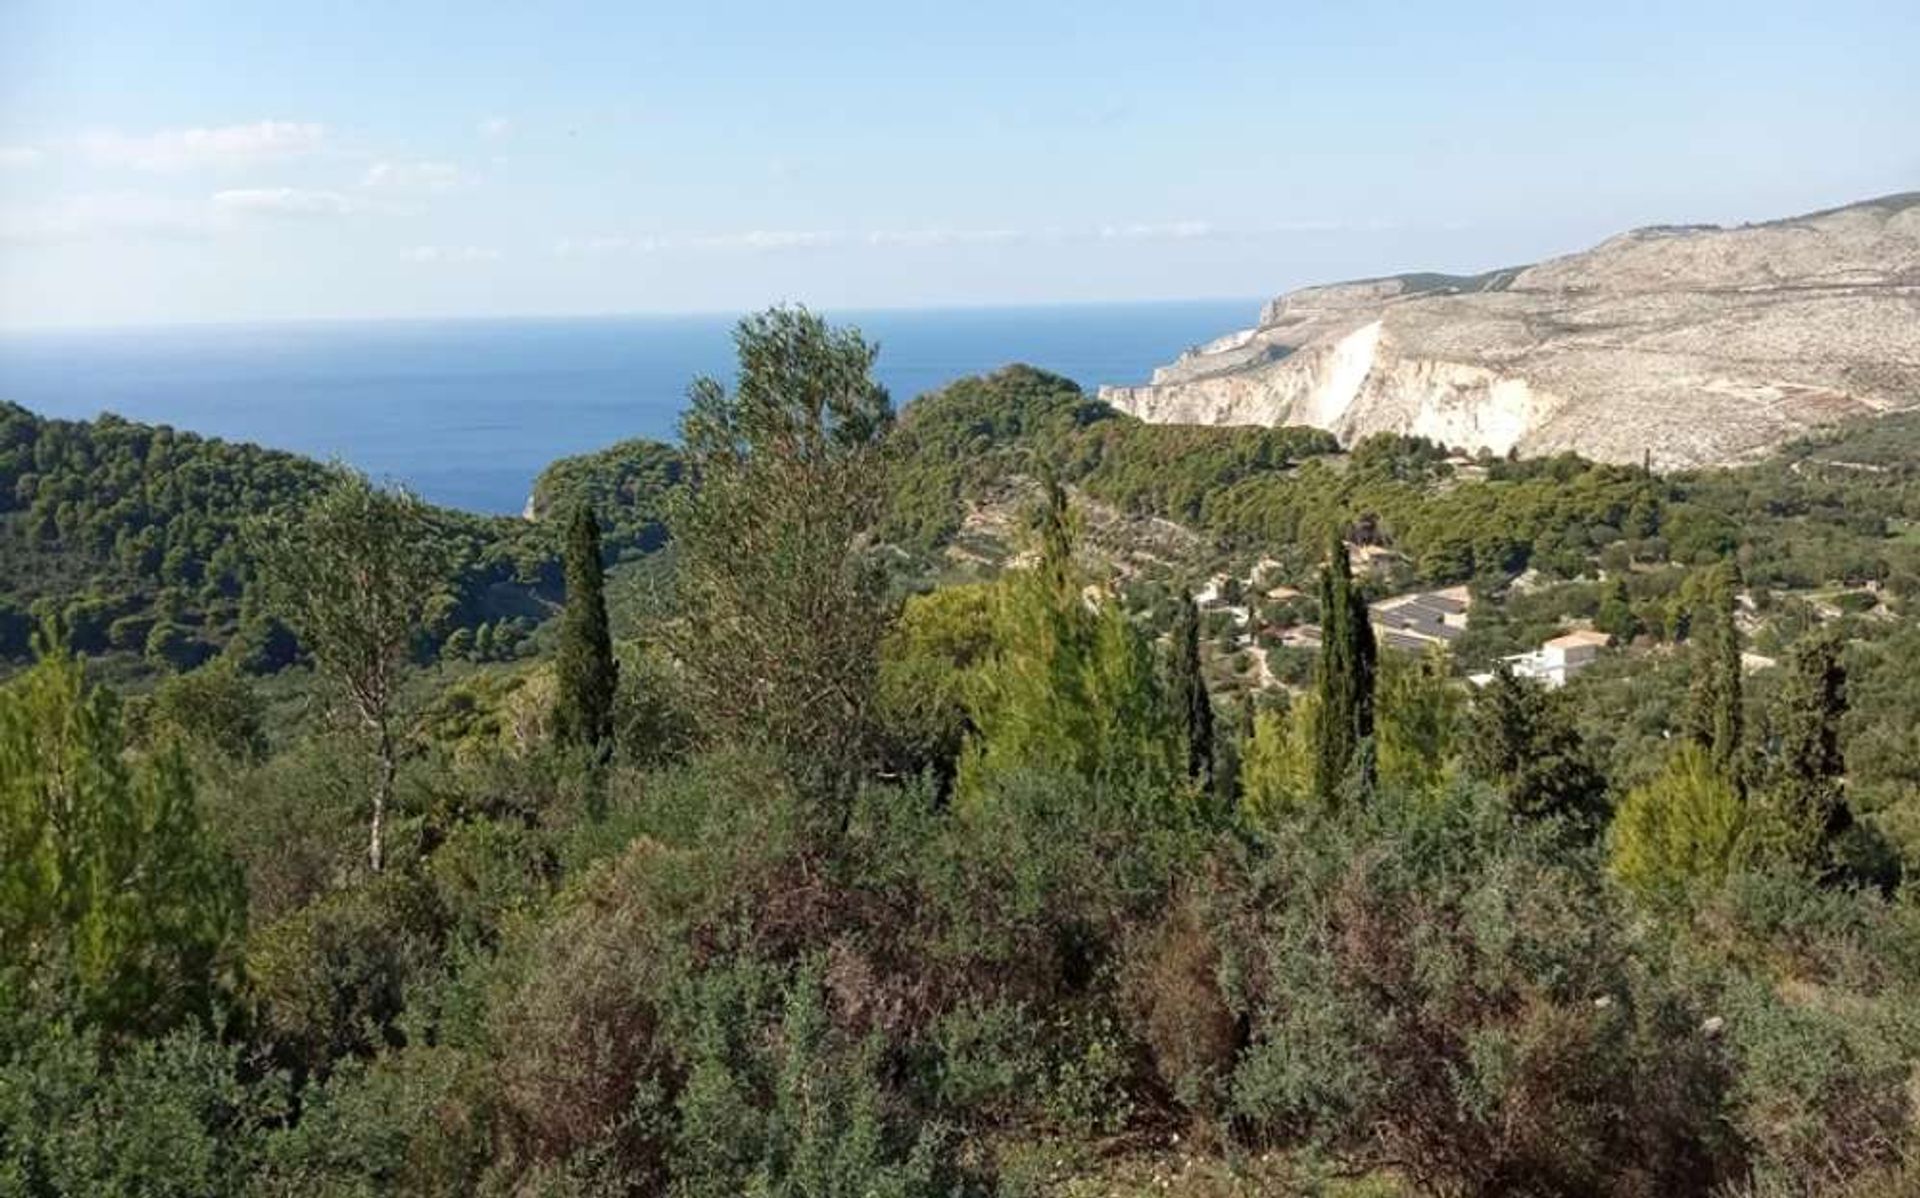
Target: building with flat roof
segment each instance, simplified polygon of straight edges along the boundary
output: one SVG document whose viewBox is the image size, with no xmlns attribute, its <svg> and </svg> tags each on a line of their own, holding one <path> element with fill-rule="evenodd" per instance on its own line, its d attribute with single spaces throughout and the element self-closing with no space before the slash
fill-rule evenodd
<svg viewBox="0 0 1920 1198">
<path fill-rule="evenodd" d="M 1370 618 L 1381 641 L 1393 647 L 1418 651 L 1433 645 L 1451 645 L 1467 628 L 1471 598 L 1467 587 L 1458 586 L 1435 591 L 1411 593 L 1382 600 L 1370 605 Z"/>
<path fill-rule="evenodd" d="M 1593 663 L 1611 640 L 1607 633 L 1583 628 L 1551 638 L 1532 652 L 1508 656 L 1504 659 L 1517 677 L 1533 679 L 1550 688 L 1562 687 L 1574 675 Z M 1492 679 L 1492 674 L 1473 674 L 1469 680 L 1476 685 L 1484 685 Z"/>
</svg>

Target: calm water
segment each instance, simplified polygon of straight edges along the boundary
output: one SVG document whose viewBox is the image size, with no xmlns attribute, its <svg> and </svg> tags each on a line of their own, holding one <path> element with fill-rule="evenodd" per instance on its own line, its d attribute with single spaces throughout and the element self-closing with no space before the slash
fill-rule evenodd
<svg viewBox="0 0 1920 1198">
<path fill-rule="evenodd" d="M 288 324 L 0 334 L 0 397 L 47 415 L 84 419 L 109 410 L 127 418 L 346 461 L 379 477 L 401 480 L 430 500 L 480 511 L 518 513 L 536 475 L 549 461 L 635 436 L 670 438 L 689 380 L 700 374 L 730 375 L 732 317 L 684 317 Z M 835 314 L 881 344 L 877 372 L 899 404 L 959 377 L 1022 361 L 1069 376 L 1085 386 L 1138 381 L 1187 347 L 1253 322 L 1259 303 L 1242 301 Z"/>
</svg>

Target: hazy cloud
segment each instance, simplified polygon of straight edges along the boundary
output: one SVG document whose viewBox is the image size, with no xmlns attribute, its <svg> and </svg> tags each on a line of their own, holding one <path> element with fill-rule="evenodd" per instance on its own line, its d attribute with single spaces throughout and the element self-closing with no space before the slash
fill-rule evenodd
<svg viewBox="0 0 1920 1198">
<path fill-rule="evenodd" d="M 230 214 L 305 217 L 344 215 L 356 210 L 357 205 L 351 198 L 338 192 L 287 187 L 225 189 L 212 195 L 212 203 L 217 212 Z"/>
<path fill-rule="evenodd" d="M 929 229 L 891 231 L 885 230 L 870 232 L 865 239 L 873 246 L 933 246 L 1000 244 L 1010 243 L 1029 239 L 1029 235 L 1016 230 L 998 229 L 952 229 L 933 228 Z"/>
<path fill-rule="evenodd" d="M 825 247 L 844 240 L 844 235 L 825 231 L 767 230 L 751 230 L 745 232 L 696 238 L 692 244 L 704 248 L 762 250 L 780 250 Z"/>
<path fill-rule="evenodd" d="M 433 161 L 379 161 L 368 167 L 361 181 L 363 187 L 396 191 L 444 191 L 470 181 L 463 170 L 453 163 Z"/>
<path fill-rule="evenodd" d="M 481 120 L 476 128 L 481 137 L 491 140 L 496 140 L 504 137 L 512 131 L 513 123 L 507 118 L 499 116 L 494 116 Z"/>
<path fill-rule="evenodd" d="M 198 238 L 212 233 L 212 223 L 204 208 L 148 195 L 115 193 L 72 196 L 44 205 L 0 211 L 0 242 L 15 244 L 43 244 L 121 238 Z"/>
<path fill-rule="evenodd" d="M 1157 224 L 1133 224 L 1101 227 L 1097 234 L 1101 240 L 1149 241 L 1154 240 L 1189 240 L 1213 236 L 1215 231 L 1207 221 L 1187 220 Z"/>
<path fill-rule="evenodd" d="M 402 256 L 406 261 L 425 264 L 472 264 L 498 261 L 503 256 L 497 249 L 473 246 L 444 246 L 422 245 L 413 247 L 404 252 Z"/>
<path fill-rule="evenodd" d="M 1216 239 L 1246 240 L 1318 233 L 1379 231 L 1393 226 L 1377 222 L 1300 221 L 1229 230 L 1198 219 L 1193 220 L 1029 229 L 933 227 L 860 232 L 755 230 L 732 233 L 695 235 L 620 235 L 565 238 L 554 243 L 557 256 L 573 258 L 680 251 L 776 251 L 851 246 L 909 249 L 1021 244 L 1044 245 L 1096 242 L 1182 242 Z"/>
<path fill-rule="evenodd" d="M 0 146 L 0 170 L 20 170 L 32 168 L 40 163 L 44 156 L 39 149 L 29 146 Z"/>
<path fill-rule="evenodd" d="M 847 234 L 827 231 L 777 230 L 749 230 L 733 233 L 680 236 L 602 236 L 562 239 L 556 243 L 555 253 L 563 257 L 587 257 L 626 253 L 646 253 L 692 250 L 764 252 L 828 247 L 851 240 Z"/>
<path fill-rule="evenodd" d="M 172 129 L 132 137 L 112 130 L 85 134 L 79 141 L 81 151 L 98 164 L 165 172 L 201 166 L 234 166 L 290 157 L 313 152 L 321 146 L 327 133 L 320 123 L 264 120 L 227 126 Z"/>
</svg>

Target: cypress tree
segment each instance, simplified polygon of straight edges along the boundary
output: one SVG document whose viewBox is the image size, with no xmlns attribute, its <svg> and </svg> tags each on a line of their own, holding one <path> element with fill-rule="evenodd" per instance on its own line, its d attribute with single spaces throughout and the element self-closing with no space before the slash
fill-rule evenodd
<svg viewBox="0 0 1920 1198">
<path fill-rule="evenodd" d="M 611 746 L 613 709 L 618 669 L 612 650 L 605 600 L 599 526 L 590 505 L 583 502 L 576 510 L 569 525 L 564 556 L 566 596 L 557 655 L 557 692 L 554 718 L 556 739 L 565 744 L 589 748 L 602 755 Z"/>
<path fill-rule="evenodd" d="M 1840 661 L 1837 642 L 1829 635 L 1817 634 L 1796 645 L 1789 658 L 1775 716 L 1778 785 L 1796 823 L 1828 844 L 1846 833 L 1854 821 L 1839 787 L 1846 768 L 1839 744 L 1839 725 L 1846 712 L 1846 673 Z"/>
<path fill-rule="evenodd" d="M 1505 660 L 1497 664 L 1492 678 L 1476 697 L 1463 754 L 1468 771 L 1503 788 L 1514 811 L 1530 816 L 1564 815 L 1593 827 L 1603 818 L 1607 783 L 1578 732 L 1560 694 L 1516 676 Z"/>
<path fill-rule="evenodd" d="M 1196 781 L 1209 784 L 1214 774 L 1214 735 L 1212 707 L 1201 668 L 1199 612 L 1191 594 L 1182 594 L 1171 635 L 1172 701 L 1183 727 L 1187 744 L 1187 776 Z"/>
<path fill-rule="evenodd" d="M 1738 632 L 1734 622 L 1734 598 L 1738 575 L 1732 566 L 1717 567 L 1707 578 L 1705 589 L 1690 619 L 1690 635 L 1694 645 L 1686 730 L 1691 738 L 1705 749 L 1712 764 L 1738 789 L 1741 784 L 1741 751 L 1743 735 L 1742 684 Z"/>
<path fill-rule="evenodd" d="M 1322 641 L 1316 684 L 1320 715 L 1316 724 L 1315 791 L 1323 801 L 1332 802 L 1345 790 L 1357 762 L 1360 773 L 1358 784 L 1362 792 L 1372 786 L 1372 756 L 1360 751 L 1374 733 L 1374 701 L 1377 648 L 1366 604 L 1352 582 L 1344 540 L 1336 532 L 1331 541 L 1327 562 L 1320 577 L 1319 594 L 1322 622 Z"/>
</svg>

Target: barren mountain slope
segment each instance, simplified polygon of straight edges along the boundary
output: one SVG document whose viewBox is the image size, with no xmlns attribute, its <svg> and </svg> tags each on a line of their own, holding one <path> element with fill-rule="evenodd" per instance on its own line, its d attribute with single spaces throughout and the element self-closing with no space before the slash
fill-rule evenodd
<svg viewBox="0 0 1920 1198">
<path fill-rule="evenodd" d="M 1533 454 L 1572 449 L 1603 460 L 1638 461 L 1645 452 L 1667 467 L 1727 462 L 1752 456 L 1817 424 L 1920 405 L 1920 193 L 1908 193 L 1805 216 L 1743 227 L 1656 227 L 1624 234 L 1583 253 L 1476 277 L 1416 275 L 1301 289 L 1268 303 L 1257 326 L 1204 345 L 1157 371 L 1151 385 L 1103 388 L 1102 399 L 1146 420 L 1169 423 L 1317 425 L 1350 439 L 1381 431 L 1419 433 L 1458 447 Z"/>
</svg>

